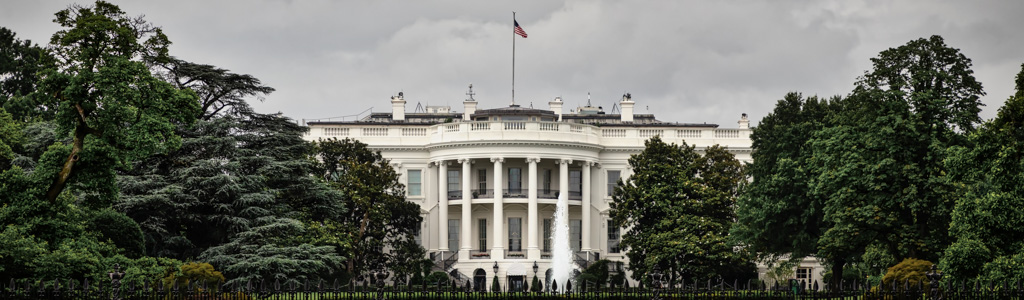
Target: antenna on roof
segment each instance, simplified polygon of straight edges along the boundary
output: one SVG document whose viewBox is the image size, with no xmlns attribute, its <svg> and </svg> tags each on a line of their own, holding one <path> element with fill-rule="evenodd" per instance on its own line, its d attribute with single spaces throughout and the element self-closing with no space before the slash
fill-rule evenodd
<svg viewBox="0 0 1024 300">
<path fill-rule="evenodd" d="M 588 92 L 588 98 L 587 107 L 590 107 L 591 105 L 591 94 L 592 93 Z"/>
<path fill-rule="evenodd" d="M 621 113 L 620 109 L 619 108 L 617 103 L 613 103 L 613 105 L 610 113 L 612 114 Z"/>
<path fill-rule="evenodd" d="M 475 94 L 472 89 L 473 89 L 473 85 L 471 84 L 469 84 L 468 89 L 469 89 L 467 93 L 465 94 L 469 96 L 470 97 L 466 100 L 469 101 L 475 101 L 475 99 L 473 97 Z"/>
<path fill-rule="evenodd" d="M 419 102 L 417 102 L 417 105 L 414 111 L 414 113 L 425 113 L 425 111 L 421 103 Z"/>
</svg>

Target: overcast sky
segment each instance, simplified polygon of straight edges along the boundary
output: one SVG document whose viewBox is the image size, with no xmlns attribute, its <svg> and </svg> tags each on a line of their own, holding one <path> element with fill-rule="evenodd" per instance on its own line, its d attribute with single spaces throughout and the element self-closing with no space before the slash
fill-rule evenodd
<svg viewBox="0 0 1024 300">
<path fill-rule="evenodd" d="M 632 93 L 637 113 L 654 113 L 661 121 L 720 124 L 724 128 L 736 127 L 740 113 L 748 113 L 755 122 L 770 112 L 777 100 L 792 90 L 818 96 L 846 95 L 880 51 L 938 33 L 973 61 L 973 69 L 987 92 L 981 117 L 989 120 L 1013 91 L 1013 78 L 1024 61 L 1024 1 L 502 1 L 292 1 L 270 0 L 240 1 L 112 1 L 132 16 L 143 14 L 147 20 L 163 28 L 173 43 L 170 54 L 189 61 L 215 65 L 235 72 L 253 75 L 278 90 L 253 106 L 260 112 L 281 112 L 297 120 L 355 115 L 367 110 L 390 111 L 389 97 L 403 90 L 410 113 L 417 105 L 448 105 L 461 112 L 467 85 L 472 83 L 481 108 L 504 107 L 511 102 L 512 41 L 512 11 L 530 37 L 515 39 L 516 103 L 546 109 L 547 102 L 560 95 L 569 109 L 586 104 L 588 91 L 594 105 L 610 110 L 624 92 Z M 14 30 L 20 38 L 45 43 L 57 28 L 52 15 L 74 1 L 4 1 L 0 3 L 0 25 Z"/>
</svg>

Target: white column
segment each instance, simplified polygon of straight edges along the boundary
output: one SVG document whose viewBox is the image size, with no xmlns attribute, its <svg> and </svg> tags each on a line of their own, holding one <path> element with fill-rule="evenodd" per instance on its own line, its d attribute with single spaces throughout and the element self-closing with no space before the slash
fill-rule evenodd
<svg viewBox="0 0 1024 300">
<path fill-rule="evenodd" d="M 503 241 L 504 237 L 503 232 L 503 222 L 504 218 L 503 211 L 503 164 L 504 158 L 491 158 L 491 160 L 494 164 L 494 189 L 493 228 L 494 228 L 492 237 L 493 241 L 491 253 L 491 258 L 495 260 L 502 259 L 504 258 L 504 254 Z"/>
<path fill-rule="evenodd" d="M 459 159 L 459 161 L 462 165 L 462 185 L 461 226 L 461 237 L 460 235 L 461 245 L 459 256 L 459 260 L 469 259 L 469 253 L 472 247 L 471 244 L 471 228 L 472 224 L 471 219 L 471 204 L 472 196 L 470 188 L 471 184 L 471 160 L 467 158 L 465 159 Z"/>
<path fill-rule="evenodd" d="M 447 172 L 447 161 L 437 161 L 438 167 L 438 186 L 439 204 L 438 208 L 439 216 L 439 250 L 443 251 L 458 250 L 456 249 L 448 249 L 448 207 Z"/>
<path fill-rule="evenodd" d="M 573 161 L 570 159 L 560 159 L 559 162 L 559 188 L 560 196 L 565 194 L 568 200 L 569 192 L 569 182 L 568 165 Z"/>
<path fill-rule="evenodd" d="M 591 167 L 595 162 L 587 161 L 582 164 L 582 195 L 581 216 L 582 228 L 581 251 L 591 251 L 591 246 L 590 242 L 591 234 L 591 201 L 590 197 L 591 193 Z"/>
<path fill-rule="evenodd" d="M 534 261 L 540 259 L 540 250 L 538 246 L 538 237 L 541 233 L 538 232 L 538 190 L 537 165 L 540 160 L 539 158 L 528 158 L 527 161 L 529 166 L 528 173 L 529 178 L 528 191 L 528 223 L 527 234 L 528 238 L 527 253 L 527 258 Z"/>
</svg>

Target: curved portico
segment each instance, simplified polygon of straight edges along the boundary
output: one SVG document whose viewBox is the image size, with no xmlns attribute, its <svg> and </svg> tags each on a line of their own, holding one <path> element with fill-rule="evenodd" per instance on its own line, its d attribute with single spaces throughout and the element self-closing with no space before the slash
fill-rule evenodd
<svg viewBox="0 0 1024 300">
<path fill-rule="evenodd" d="M 545 234 L 550 234 L 550 229 L 541 226 L 544 219 L 549 219 L 560 194 L 567 193 L 571 213 L 583 224 L 590 224 L 590 210 L 582 208 L 590 206 L 590 174 L 597 161 L 597 148 L 538 147 L 531 153 L 519 147 L 511 148 L 518 151 L 499 151 L 498 145 L 463 145 L 459 147 L 444 147 L 431 152 L 431 166 L 436 166 L 438 199 L 438 238 L 443 241 L 441 251 L 458 251 L 459 260 L 480 259 L 515 259 L 538 260 L 546 259 L 551 246 L 544 241 Z M 578 250 L 590 250 L 589 226 L 580 226 Z"/>
</svg>

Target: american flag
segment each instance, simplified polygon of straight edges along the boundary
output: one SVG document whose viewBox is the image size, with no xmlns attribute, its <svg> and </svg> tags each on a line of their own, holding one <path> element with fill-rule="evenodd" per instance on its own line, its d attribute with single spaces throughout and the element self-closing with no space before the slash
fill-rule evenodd
<svg viewBox="0 0 1024 300">
<path fill-rule="evenodd" d="M 517 21 L 514 20 L 514 33 L 519 35 L 523 37 L 523 38 L 527 38 L 527 34 L 520 26 Z"/>
</svg>

